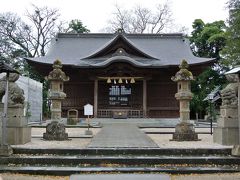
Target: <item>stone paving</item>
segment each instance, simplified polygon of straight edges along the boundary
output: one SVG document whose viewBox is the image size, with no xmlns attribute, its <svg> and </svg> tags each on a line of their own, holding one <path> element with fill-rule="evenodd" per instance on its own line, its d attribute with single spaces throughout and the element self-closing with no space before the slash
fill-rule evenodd
<svg viewBox="0 0 240 180">
<path fill-rule="evenodd" d="M 169 175 L 165 174 L 161 175 L 164 176 L 165 175 L 168 179 L 168 175 L 170 177 L 169 180 L 214 180 L 240 180 L 240 173 L 230 173 L 232 174 L 225 173 L 223 174 L 219 173 L 217 174 L 200 174 L 180 175 Z M 48 176 L 34 175 L 18 174 L 2 173 L 4 174 L 0 174 L 0 180 L 78 180 L 75 177 L 78 175 L 74 175 L 72 179 L 68 176 Z M 114 179 L 115 175 L 116 174 L 109 174 L 109 177 L 112 177 L 111 180 L 116 180 L 118 179 Z M 90 179 L 93 175 L 89 175 L 89 179 L 87 180 L 98 180 L 98 177 Z M 148 178 L 145 179 L 150 180 L 151 180 L 151 175 L 153 175 L 153 179 L 155 174 L 151 174 Z M 142 177 L 147 177 L 142 174 L 137 176 Z M 125 176 L 120 176 L 121 174 L 117 177 L 115 178 L 122 177 L 122 178 Z M 157 179 L 161 180 L 163 179 L 159 178 Z M 100 174 L 96 175 L 99 176 L 99 175 Z M 85 179 L 80 179 L 83 180 Z"/>
<path fill-rule="evenodd" d="M 117 147 L 130 148 L 154 148 L 158 147 L 156 143 L 153 142 L 151 138 L 150 138 L 141 131 L 136 125 L 137 124 L 117 123 L 119 124 L 104 124 L 103 128 L 102 129 L 98 134 L 98 135 L 94 137 L 92 141 L 88 146 L 90 148 L 113 148 Z"/>
</svg>

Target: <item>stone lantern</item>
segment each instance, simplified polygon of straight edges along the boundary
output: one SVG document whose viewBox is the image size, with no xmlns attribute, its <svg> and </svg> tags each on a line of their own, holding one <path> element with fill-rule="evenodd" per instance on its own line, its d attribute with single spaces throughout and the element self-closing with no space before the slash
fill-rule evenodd
<svg viewBox="0 0 240 180">
<path fill-rule="evenodd" d="M 51 71 L 47 77 L 44 78 L 50 82 L 50 89 L 49 98 L 51 101 L 51 120 L 61 120 L 61 103 L 64 98 L 65 100 L 66 95 L 63 91 L 63 82 L 68 81 L 69 81 L 69 77 L 62 71 L 62 65 L 60 60 L 56 60 L 53 65 L 53 71 Z"/>
<path fill-rule="evenodd" d="M 179 100 L 180 106 L 180 123 L 176 125 L 175 132 L 173 135 L 173 139 L 171 140 L 178 141 L 193 141 L 198 140 L 198 137 L 194 129 L 193 124 L 190 123 L 190 107 L 189 109 L 190 103 L 191 98 L 192 100 L 191 85 L 191 81 L 194 80 L 192 73 L 188 70 L 188 66 L 189 66 L 186 60 L 182 60 L 182 61 L 179 67 L 180 69 L 176 74 L 176 75 L 171 78 L 174 82 L 177 82 L 177 88 L 178 92 L 175 95 L 175 99 Z"/>
<path fill-rule="evenodd" d="M 51 101 L 51 118 L 52 122 L 46 126 L 46 133 L 43 134 L 43 138 L 47 140 L 66 140 L 68 139 L 68 135 L 69 134 L 65 133 L 65 128 L 64 124 L 60 123 L 61 117 L 61 104 L 62 100 L 66 97 L 66 95 L 63 91 L 63 84 L 64 82 L 69 80 L 69 78 L 62 70 L 62 65 L 60 60 L 56 60 L 53 65 L 53 69 L 45 79 L 49 81 L 50 83 L 50 87 L 49 98 Z"/>
</svg>

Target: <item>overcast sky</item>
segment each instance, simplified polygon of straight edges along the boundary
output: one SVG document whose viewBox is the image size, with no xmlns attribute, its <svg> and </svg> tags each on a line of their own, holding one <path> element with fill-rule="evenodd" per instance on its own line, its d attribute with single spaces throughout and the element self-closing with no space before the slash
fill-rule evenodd
<svg viewBox="0 0 240 180">
<path fill-rule="evenodd" d="M 69 21 L 72 19 L 80 19 L 86 27 L 92 31 L 90 32 L 100 32 L 106 25 L 109 18 L 114 10 L 114 6 L 116 3 L 121 6 L 126 8 L 131 7 L 135 5 L 139 5 L 150 8 L 154 8 L 155 5 L 165 2 L 165 0 L 2 0 L 0 6 L 0 12 L 4 12 L 11 11 L 23 16 L 27 9 L 31 8 L 31 4 L 34 4 L 38 6 L 48 6 L 52 8 L 56 8 L 60 10 L 61 18 L 62 20 Z M 178 25 L 187 27 L 191 31 L 191 26 L 194 19 L 201 19 L 205 22 L 212 22 L 216 20 L 224 20 L 228 17 L 228 13 L 226 7 L 226 2 L 229 0 L 168 0 L 173 14 L 173 18 Z"/>
</svg>

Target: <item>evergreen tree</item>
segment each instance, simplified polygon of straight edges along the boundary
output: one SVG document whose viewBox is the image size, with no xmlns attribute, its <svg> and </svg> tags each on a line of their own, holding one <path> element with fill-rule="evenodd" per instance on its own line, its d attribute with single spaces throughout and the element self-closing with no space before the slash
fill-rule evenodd
<svg viewBox="0 0 240 180">
<path fill-rule="evenodd" d="M 74 19 L 76 20 L 71 20 L 71 23 L 70 21 L 69 26 L 67 30 L 68 33 L 88 33 L 91 31 L 85 27 L 81 21 L 82 20 Z"/>
<path fill-rule="evenodd" d="M 237 65 L 240 65 L 240 0 L 230 0 L 228 3 L 229 13 L 229 17 L 228 22 L 229 26 L 227 30 L 227 40 L 226 45 L 222 52 L 221 52 L 223 59 L 222 63 L 230 68 L 231 68 Z"/>
<path fill-rule="evenodd" d="M 201 57 L 216 58 L 218 61 L 220 58 L 220 52 L 223 48 L 225 44 L 226 40 L 226 27 L 223 21 L 216 21 L 212 23 L 205 23 L 200 19 L 196 19 L 193 23 L 193 30 L 191 34 L 190 40 L 193 53 L 197 56 Z M 203 116 L 206 112 L 208 105 L 207 101 L 203 101 L 212 90 L 217 86 L 225 84 L 225 78 L 224 74 L 220 73 L 223 67 L 218 66 L 217 62 L 214 67 L 207 68 L 204 72 L 200 74 L 192 84 L 192 91 L 194 95 L 191 104 L 191 112 L 200 114 L 200 118 L 203 118 Z"/>
</svg>

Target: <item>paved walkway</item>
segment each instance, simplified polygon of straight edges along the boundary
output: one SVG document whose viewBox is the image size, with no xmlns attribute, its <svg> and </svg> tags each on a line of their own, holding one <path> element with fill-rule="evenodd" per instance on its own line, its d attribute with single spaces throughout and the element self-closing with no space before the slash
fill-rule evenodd
<svg viewBox="0 0 240 180">
<path fill-rule="evenodd" d="M 239 180 L 240 178 L 240 173 L 230 173 L 232 174 L 226 173 L 220 173 L 216 174 L 196 174 L 176 175 L 171 175 L 165 174 L 166 175 L 166 177 L 166 178 L 165 178 L 163 174 L 158 174 L 163 176 L 164 177 L 158 178 L 160 180 L 165 180 L 161 178 L 163 178 L 167 179 L 167 175 L 171 177 L 168 179 L 175 180 L 193 180 L 191 179 L 198 180 Z M 5 174 L 0 174 L 0 180 L 70 180 L 76 180 L 81 178 L 77 178 L 78 175 L 72 175 L 71 177 L 67 176 L 47 176 L 33 175 L 21 174 L 17 174 L 3 173 Z M 125 178 L 127 180 L 126 175 L 118 174 L 109 174 L 108 177 L 114 177 L 119 178 L 117 177 L 122 177 L 121 179 Z M 152 180 L 148 177 L 146 178 L 146 175 L 154 177 L 156 175 L 154 174 L 149 175 L 147 174 L 141 174 L 141 176 L 148 180 Z M 92 176 L 94 176 L 94 174 L 90 174 L 87 176 L 89 176 L 88 180 L 91 180 Z M 96 174 L 98 175 L 96 176 L 103 177 L 108 175 L 106 175 Z M 133 174 L 133 176 L 137 177 L 137 175 L 140 176 L 139 174 Z M 97 178 L 95 179 L 99 180 L 101 179 Z M 111 180 L 114 180 L 114 178 L 111 178 Z M 105 179 L 103 180 L 109 180 L 107 179 L 103 178 Z M 85 179 L 80 179 L 83 180 Z"/>
<path fill-rule="evenodd" d="M 163 174 L 98 174 L 88 175 L 83 174 L 79 175 L 74 175 L 70 176 L 70 180 L 120 180 L 124 179 L 129 180 L 171 180 L 169 175 Z"/>
<path fill-rule="evenodd" d="M 140 130 L 139 129 L 136 124 L 120 123 L 113 123 L 111 124 L 104 124 L 102 130 L 93 138 L 91 142 L 88 146 L 90 148 L 113 148 L 117 147 L 128 148 L 154 148 L 159 147 L 155 144 L 153 140 L 146 135 Z"/>
</svg>

